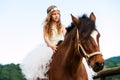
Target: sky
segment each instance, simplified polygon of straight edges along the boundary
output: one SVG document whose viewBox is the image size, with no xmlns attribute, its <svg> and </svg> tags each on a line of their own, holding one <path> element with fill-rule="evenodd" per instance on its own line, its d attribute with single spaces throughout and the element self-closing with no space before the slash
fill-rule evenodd
<svg viewBox="0 0 120 80">
<path fill-rule="evenodd" d="M 44 22 L 46 15 L 47 17 L 46 10 L 50 5 L 55 5 L 60 9 L 61 13 L 61 19 L 62 23 L 66 25 L 66 28 L 71 22 L 71 18 L 70 14 L 72 14 L 77 17 L 80 16 L 85 13 L 86 14 L 89 16 L 92 11 L 95 14 L 96 18 L 96 24 L 97 28 L 101 35 L 100 40 L 100 48 L 104 58 L 107 59 L 111 57 L 118 56 L 120 56 L 120 46 L 119 48 L 120 42 L 120 36 L 119 38 L 120 32 L 120 6 L 120 0 L 0 0 L 0 64 L 19 63 L 23 60 L 23 58 L 27 55 L 34 49 L 42 43 L 44 43 L 43 36 L 43 20 Z"/>
</svg>

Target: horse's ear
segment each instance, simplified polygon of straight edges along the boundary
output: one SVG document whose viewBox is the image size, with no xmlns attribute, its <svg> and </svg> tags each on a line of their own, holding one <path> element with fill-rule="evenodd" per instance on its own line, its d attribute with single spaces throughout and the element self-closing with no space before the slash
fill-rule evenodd
<svg viewBox="0 0 120 80">
<path fill-rule="evenodd" d="M 71 14 L 72 20 L 77 26 L 79 24 L 79 20 L 77 18 Z"/>
<path fill-rule="evenodd" d="M 96 20 L 96 18 L 93 12 L 90 14 L 90 19 L 94 21 Z"/>
</svg>

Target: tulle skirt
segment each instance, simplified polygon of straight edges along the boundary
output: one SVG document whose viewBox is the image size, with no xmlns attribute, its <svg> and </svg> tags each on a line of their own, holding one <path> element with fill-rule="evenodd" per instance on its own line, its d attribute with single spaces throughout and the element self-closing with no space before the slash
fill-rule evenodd
<svg viewBox="0 0 120 80">
<path fill-rule="evenodd" d="M 45 74 L 49 68 L 50 67 L 45 67 L 47 66 L 49 66 L 47 65 L 51 62 L 51 58 L 53 54 L 53 53 L 52 49 L 48 47 L 44 44 L 42 44 L 38 46 L 26 56 L 23 60 L 20 65 L 20 67 L 22 71 L 22 72 L 27 80 L 37 80 L 35 79 L 39 77 L 42 78 L 47 78 L 45 75 Z"/>
<path fill-rule="evenodd" d="M 51 58 L 53 54 L 53 53 L 52 49 L 48 47 L 44 44 L 42 44 L 40 45 L 32 51 L 25 57 L 20 65 L 21 69 L 22 69 L 22 73 L 24 74 L 26 79 L 29 80 L 37 80 L 35 79 L 39 77 L 40 78 L 46 78 L 48 77 L 44 74 L 48 71 L 49 67 L 45 67 L 48 66 L 51 61 L 52 61 Z M 85 60 L 84 58 L 83 61 L 83 62 L 87 71 L 88 77 L 89 79 L 87 80 L 93 80 L 93 78 L 92 78 L 96 73 L 92 71 L 93 70 L 89 68 L 86 61 Z"/>
</svg>

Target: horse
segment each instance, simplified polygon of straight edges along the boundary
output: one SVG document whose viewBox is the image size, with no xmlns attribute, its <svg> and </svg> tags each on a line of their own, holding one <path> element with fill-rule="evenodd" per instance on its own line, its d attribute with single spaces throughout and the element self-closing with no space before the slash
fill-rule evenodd
<svg viewBox="0 0 120 80">
<path fill-rule="evenodd" d="M 95 21 L 96 21 L 96 17 L 92 11 L 89 17 L 85 14 L 84 14 L 80 17 L 76 17 L 71 14 L 71 16 L 72 20 L 71 25 L 66 28 L 67 32 L 65 36 L 64 41 L 60 43 L 58 47 L 56 52 L 53 54 L 51 63 L 49 65 L 49 69 L 46 74 L 48 76 L 49 80 L 88 80 L 88 76 L 84 65 L 82 61 L 82 60 L 84 57 L 87 62 L 87 64 L 94 70 L 92 71 L 98 72 L 103 69 L 104 65 L 104 59 L 102 54 L 100 50 L 99 40 L 100 36 L 100 34 L 96 28 Z"/>
</svg>

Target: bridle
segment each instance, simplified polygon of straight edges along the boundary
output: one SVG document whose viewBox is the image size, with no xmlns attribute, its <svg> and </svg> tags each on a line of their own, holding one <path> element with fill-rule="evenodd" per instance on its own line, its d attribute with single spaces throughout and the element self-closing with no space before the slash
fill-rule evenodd
<svg viewBox="0 0 120 80">
<path fill-rule="evenodd" d="M 103 54 L 99 51 L 93 52 L 89 54 L 87 54 L 87 53 L 81 44 L 80 40 L 79 39 L 79 33 L 77 28 L 77 39 L 78 43 L 77 46 L 79 54 L 80 52 L 80 47 L 82 51 L 84 56 L 87 61 L 92 57 L 99 54 L 101 55 Z"/>
</svg>

